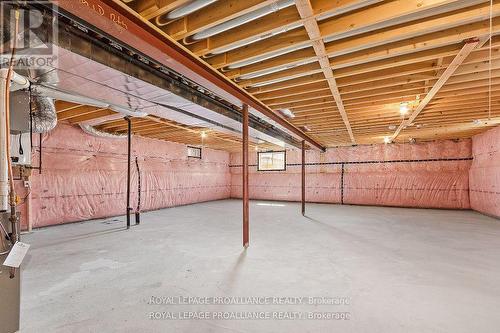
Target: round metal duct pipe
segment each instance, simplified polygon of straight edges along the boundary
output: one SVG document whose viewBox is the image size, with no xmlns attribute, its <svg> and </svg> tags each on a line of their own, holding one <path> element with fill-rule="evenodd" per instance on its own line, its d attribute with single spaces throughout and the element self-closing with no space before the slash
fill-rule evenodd
<svg viewBox="0 0 500 333">
<path fill-rule="evenodd" d="M 195 41 L 207 38 L 218 34 L 236 27 L 252 21 L 287 7 L 294 5 L 294 0 L 280 0 L 268 5 L 264 7 L 254 11 L 240 16 L 215 26 L 202 31 L 195 34 L 191 37 L 191 41 Z"/>
<path fill-rule="evenodd" d="M 217 1 L 218 0 L 196 0 L 191 2 L 184 6 L 175 9 L 165 14 L 161 15 L 156 18 L 156 24 L 159 26 L 163 26 L 167 25 L 171 21 L 183 17 L 203 8 Z"/>
</svg>

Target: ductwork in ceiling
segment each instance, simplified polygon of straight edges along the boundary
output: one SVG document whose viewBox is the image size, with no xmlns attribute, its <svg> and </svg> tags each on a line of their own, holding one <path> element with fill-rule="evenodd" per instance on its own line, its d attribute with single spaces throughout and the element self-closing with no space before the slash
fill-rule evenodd
<svg viewBox="0 0 500 333">
<path fill-rule="evenodd" d="M 272 3 L 268 5 L 256 10 L 227 21 L 215 26 L 204 30 L 195 34 L 191 37 L 192 41 L 195 41 L 207 38 L 218 34 L 236 27 L 252 21 L 287 7 L 294 5 L 294 0 L 280 0 Z"/>
<path fill-rule="evenodd" d="M 194 94 L 188 93 L 183 97 L 161 87 L 149 83 L 138 78 L 137 69 L 132 68 L 133 64 L 123 61 L 124 67 L 120 71 L 55 45 L 59 56 L 56 68 L 47 69 L 45 73 L 52 72 L 57 73 L 57 80 L 52 75 L 52 81 L 47 78 L 41 83 L 33 86 L 33 90 L 39 95 L 81 104 L 92 105 L 102 108 L 107 108 L 126 115 L 141 117 L 147 114 L 174 121 L 188 126 L 208 128 L 220 132 L 228 133 L 240 136 L 242 127 L 240 120 L 202 106 L 203 100 Z M 261 140 L 281 146 L 285 145 L 284 140 L 252 128 L 249 133 L 254 142 Z M 262 128 L 269 129 L 276 125 L 270 119 L 266 119 L 274 126 L 267 124 L 262 120 Z M 87 126 L 83 129 L 94 135 L 101 135 L 96 130 Z M 144 73 L 143 80 L 151 79 L 153 75 Z M 295 139 L 291 136 L 286 141 L 291 146 Z M 43 74 L 37 79 L 39 83 L 48 74 Z M 133 76 L 126 74 L 127 70 L 137 73 Z M 165 82 L 155 79 L 151 82 Z M 93 50 L 95 58 L 97 51 Z M 281 134 L 286 135 L 286 131 Z"/>
<path fill-rule="evenodd" d="M 218 0 L 194 0 L 187 4 L 178 8 L 174 9 L 167 13 L 156 18 L 156 24 L 159 26 L 164 26 L 173 20 L 183 17 L 201 9 L 217 1 Z"/>
<path fill-rule="evenodd" d="M 57 116 L 54 99 L 46 95 L 37 93 L 36 88 L 32 87 L 31 91 L 32 91 L 30 106 L 31 110 L 32 133 L 45 133 L 54 129 L 57 124 Z M 41 76 L 38 83 L 58 81 L 57 74 L 54 70 L 45 75 Z M 38 76 L 36 72 L 31 75 Z"/>
<path fill-rule="evenodd" d="M 359 34 L 373 31 L 431 16 L 467 7 L 486 2 L 485 0 L 471 0 L 469 1 L 455 1 L 431 8 L 427 10 L 416 13 L 396 17 L 390 20 L 387 20 L 382 23 L 377 23 L 352 29 L 323 37 L 324 42 L 327 43 L 346 38 Z M 313 46 L 310 40 L 305 40 L 301 43 L 298 43 L 292 46 L 264 54 L 242 61 L 234 63 L 223 69 L 225 70 L 234 69 L 246 66 L 263 61 L 289 53 Z M 380 0 L 364 0 L 352 5 L 342 7 L 335 11 L 319 16 L 318 21 L 328 19 L 362 7 L 375 4 L 381 2 Z M 213 50 L 209 56 L 219 54 L 229 50 L 230 49 L 221 49 Z M 258 38 L 247 43 L 239 44 L 238 48 L 264 38 Z M 339 56 L 345 53 L 337 53 L 330 56 Z M 374 45 L 370 44 L 365 46 L 366 48 Z M 282 67 L 280 70 L 287 69 Z"/>
<path fill-rule="evenodd" d="M 128 137 L 127 134 L 114 134 L 98 130 L 94 126 L 86 124 L 80 124 L 80 128 L 86 133 L 93 136 L 106 138 L 115 139 L 125 139 Z"/>
</svg>

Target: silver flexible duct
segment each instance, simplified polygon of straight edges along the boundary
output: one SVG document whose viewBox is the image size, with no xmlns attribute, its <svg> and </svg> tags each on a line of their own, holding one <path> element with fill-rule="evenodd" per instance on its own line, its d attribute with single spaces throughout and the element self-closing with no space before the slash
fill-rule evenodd
<svg viewBox="0 0 500 333">
<path fill-rule="evenodd" d="M 125 139 L 127 138 L 127 134 L 114 134 L 101 131 L 90 125 L 84 124 L 80 124 L 81 129 L 86 133 L 93 136 L 106 138 L 113 139 Z"/>
<path fill-rule="evenodd" d="M 52 130 L 56 127 L 57 123 L 57 117 L 55 105 L 53 99 L 47 97 L 39 96 L 33 96 L 31 101 L 32 121 L 32 133 L 44 133 L 48 132 Z"/>
<path fill-rule="evenodd" d="M 33 133 L 45 133 L 54 129 L 57 124 L 57 117 L 56 108 L 54 103 L 54 99 L 43 94 L 39 94 L 32 86 L 31 108 L 32 130 Z M 41 76 L 36 70 L 30 74 L 31 77 L 39 77 L 38 83 L 50 83 L 59 81 L 56 71 L 51 71 L 47 73 L 43 73 Z"/>
</svg>

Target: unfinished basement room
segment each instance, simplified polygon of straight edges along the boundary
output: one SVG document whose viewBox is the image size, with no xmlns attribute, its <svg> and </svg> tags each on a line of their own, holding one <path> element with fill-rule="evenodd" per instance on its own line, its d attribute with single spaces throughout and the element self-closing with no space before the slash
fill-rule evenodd
<svg viewBox="0 0 500 333">
<path fill-rule="evenodd" d="M 124 332 L 167 333 L 309 333 L 326 332 L 381 333 L 495 333 L 500 331 L 500 69 L 500 0 L 3 0 L 0 5 L 0 333 L 49 333 Z"/>
</svg>

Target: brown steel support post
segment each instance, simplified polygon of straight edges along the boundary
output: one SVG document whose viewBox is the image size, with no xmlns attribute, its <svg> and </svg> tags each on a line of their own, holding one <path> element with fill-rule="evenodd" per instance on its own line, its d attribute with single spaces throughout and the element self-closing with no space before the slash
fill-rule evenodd
<svg viewBox="0 0 500 333">
<path fill-rule="evenodd" d="M 249 245 L 249 193 L 248 178 L 249 174 L 248 159 L 248 154 L 249 150 L 248 146 L 249 142 L 248 134 L 249 134 L 248 126 L 249 122 L 248 113 L 248 106 L 244 103 L 242 111 L 242 127 L 243 125 L 242 133 L 243 137 L 242 140 L 243 144 L 242 151 L 243 154 L 242 159 L 242 164 L 243 170 L 242 174 L 243 206 L 243 245 L 246 249 Z"/>
<path fill-rule="evenodd" d="M 302 161 L 301 180 L 301 190 L 302 196 L 301 194 L 302 211 L 302 215 L 305 216 L 305 142 L 306 141 L 302 140 Z"/>
</svg>

